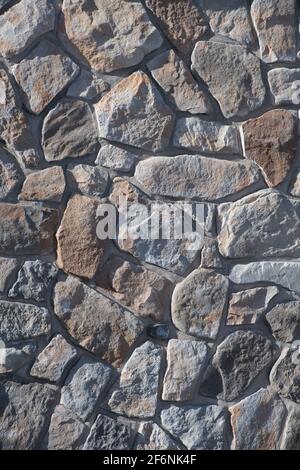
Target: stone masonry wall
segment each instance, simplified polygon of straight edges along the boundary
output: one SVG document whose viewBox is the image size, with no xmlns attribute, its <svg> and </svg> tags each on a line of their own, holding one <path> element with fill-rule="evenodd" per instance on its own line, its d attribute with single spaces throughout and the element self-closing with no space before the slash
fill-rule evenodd
<svg viewBox="0 0 300 470">
<path fill-rule="evenodd" d="M 291 0 L 0 0 L 0 449 L 300 449 L 300 160 L 298 150 L 298 111 L 300 102 L 299 3 Z M 119 209 L 119 195 L 148 206 L 153 202 L 200 202 L 206 207 L 204 248 L 193 251 L 186 240 L 100 240 L 96 234 L 100 206 L 109 201 Z"/>
</svg>

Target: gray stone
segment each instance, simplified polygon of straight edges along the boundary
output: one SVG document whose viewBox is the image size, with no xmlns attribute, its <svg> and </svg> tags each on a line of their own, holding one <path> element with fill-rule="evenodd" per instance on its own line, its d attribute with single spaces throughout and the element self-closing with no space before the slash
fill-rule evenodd
<svg viewBox="0 0 300 470">
<path fill-rule="evenodd" d="M 177 120 L 173 141 L 174 146 L 181 148 L 186 148 L 194 151 L 220 153 L 237 154 L 241 153 L 240 141 L 238 129 L 233 126 L 228 126 L 215 122 L 205 121 L 195 117 L 191 117 L 187 118 L 181 118 Z"/>
<path fill-rule="evenodd" d="M 23 342 L 11 347 L 2 347 L 0 341 L 0 374 L 5 373 L 14 372 L 18 370 L 26 365 L 31 361 L 34 354 L 36 350 L 36 346 L 30 343 L 25 345 Z"/>
<path fill-rule="evenodd" d="M 8 258 L 0 257 L 0 291 L 1 293 L 5 291 L 7 287 L 8 283 L 10 279 L 16 272 L 18 264 L 16 260 L 12 258 Z"/>
<path fill-rule="evenodd" d="M 68 365 L 73 361 L 77 354 L 76 349 L 71 345 L 59 334 L 56 335 L 37 357 L 30 371 L 30 375 L 34 377 L 56 383 L 60 382 Z"/>
<path fill-rule="evenodd" d="M 215 201 L 234 194 L 259 182 L 261 178 L 259 169 L 255 163 L 246 160 L 232 161 L 217 159 L 196 155 L 181 155 L 174 157 L 153 157 L 139 162 L 136 168 L 135 175 L 136 180 L 152 195 L 156 195 L 172 197 L 195 198 L 199 200 L 211 201 Z"/>
<path fill-rule="evenodd" d="M 210 406 L 190 407 L 183 407 L 171 406 L 161 412 L 161 418 L 163 427 L 182 442 L 188 450 L 224 450 L 230 448 L 228 429 L 228 418 L 226 409 L 215 405 Z"/>
<path fill-rule="evenodd" d="M 293 406 L 287 419 L 286 424 L 285 430 L 282 441 L 281 446 L 281 450 L 300 450 L 300 424 L 299 426 L 300 418 L 300 406 Z"/>
<path fill-rule="evenodd" d="M 217 368 L 221 376 L 223 384 L 223 389 L 222 398 L 228 401 L 232 401 L 241 396 L 256 377 L 271 361 L 274 353 L 274 349 L 270 340 L 260 334 L 247 331 L 240 330 L 228 335 L 222 343 L 218 346 L 212 362 L 213 366 Z"/>
<path fill-rule="evenodd" d="M 232 294 L 230 300 L 228 313 L 226 321 L 227 325 L 233 325 L 254 324 L 267 309 L 271 301 L 279 292 L 278 288 L 274 286 L 270 286 L 268 287 L 259 287 L 245 290 Z"/>
<path fill-rule="evenodd" d="M 115 170 L 127 172 L 131 170 L 136 160 L 136 155 L 130 152 L 119 147 L 114 146 L 109 144 L 106 144 L 101 147 L 96 160 L 96 164 L 106 167 L 110 169 Z"/>
<path fill-rule="evenodd" d="M 266 92 L 264 84 L 262 80 L 261 67 L 259 59 L 246 49 L 238 45 L 221 43 L 210 41 L 200 41 L 196 45 L 192 55 L 192 67 L 207 85 L 209 90 L 218 102 L 222 112 L 226 118 L 239 117 L 243 117 L 260 108 L 264 101 Z"/>
<path fill-rule="evenodd" d="M 116 389 L 112 394 L 108 403 L 110 408 L 114 413 L 121 414 L 131 417 L 148 418 L 154 416 L 156 411 L 158 395 L 159 376 L 162 357 L 162 347 L 149 341 L 148 341 L 141 346 L 135 349 L 131 356 L 121 371 L 120 381 Z"/>
<path fill-rule="evenodd" d="M 290 193 L 294 196 L 296 197 L 300 197 L 300 170 L 299 168 L 295 170 L 295 174 L 292 181 L 290 189 Z"/>
<path fill-rule="evenodd" d="M 300 79 L 300 72 L 297 68 L 292 69 L 282 67 L 273 69 L 268 72 L 268 79 L 272 95 L 273 101 L 275 105 L 295 105 L 299 104 L 299 88 L 298 84 Z"/>
<path fill-rule="evenodd" d="M 286 409 L 284 403 L 275 395 L 271 388 L 259 390 L 255 393 L 229 408 L 231 415 L 231 422 L 234 436 L 233 445 L 233 450 L 279 450 L 280 446 L 280 440 L 286 414 Z"/>
<path fill-rule="evenodd" d="M 212 111 L 212 107 L 207 95 L 200 87 L 183 61 L 177 56 L 173 50 L 169 50 L 162 53 L 146 64 L 154 79 L 166 93 L 171 104 L 181 111 L 193 114 L 208 114 Z"/>
<path fill-rule="evenodd" d="M 144 451 L 149 450 L 160 450 L 164 451 L 169 450 L 180 450 L 180 447 L 169 437 L 167 433 L 162 430 L 156 423 L 152 422 L 142 422 L 139 426 L 137 435 L 134 447 L 136 450 L 140 450 Z"/>
<path fill-rule="evenodd" d="M 97 148 L 97 132 L 94 117 L 88 104 L 79 100 L 73 101 L 63 100 L 56 105 L 48 114 L 44 120 L 42 132 L 42 143 L 45 155 L 46 161 L 59 161 L 68 158 L 74 158 L 81 157 L 93 153 Z"/>
<path fill-rule="evenodd" d="M 47 447 L 48 450 L 77 450 L 79 447 L 79 443 L 82 437 L 88 431 L 88 427 L 77 418 L 76 414 L 61 405 L 57 405 L 52 415 L 48 432 Z"/>
<path fill-rule="evenodd" d="M 218 249 L 218 245 L 217 240 L 207 237 L 204 239 L 204 243 L 203 248 L 201 254 L 201 267 L 206 268 L 213 268 L 222 269 L 222 260 Z"/>
<path fill-rule="evenodd" d="M 300 403 L 300 379 L 299 381 L 300 373 L 299 346 L 298 341 L 290 348 L 284 348 L 279 358 L 273 367 L 270 374 L 270 380 L 271 384 L 281 397 Z"/>
<path fill-rule="evenodd" d="M 108 366 L 96 361 L 82 357 L 76 365 L 71 371 L 62 389 L 61 396 L 61 404 L 75 413 L 84 421 L 89 420 L 94 411 L 96 406 L 100 400 L 103 400 L 103 394 L 111 378 L 112 372 Z"/>
<path fill-rule="evenodd" d="M 61 202 L 66 186 L 63 169 L 57 165 L 37 172 L 31 173 L 27 176 L 22 188 L 20 199 L 24 200 L 39 201 Z"/>
<path fill-rule="evenodd" d="M 23 178 L 21 173 L 15 161 L 11 155 L 7 153 L 4 149 L 0 147 L 0 200 L 4 200 L 12 194 L 20 185 Z"/>
<path fill-rule="evenodd" d="M 21 53 L 32 45 L 38 37 L 54 29 L 55 23 L 55 8 L 50 0 L 35 0 L 33 3 L 32 0 L 21 0 L 9 8 L 5 13 L 0 16 L 0 54 L 5 57 L 10 57 L 15 56 Z"/>
<path fill-rule="evenodd" d="M 164 377 L 162 399 L 168 401 L 179 401 L 192 400 L 195 391 L 195 387 L 197 383 L 201 378 L 209 351 L 206 343 L 196 341 L 172 339 L 168 342 L 167 353 L 167 369 Z"/>
<path fill-rule="evenodd" d="M 227 297 L 229 283 L 226 277 L 213 271 L 201 268 L 194 271 L 175 287 L 172 299 L 172 319 L 175 326 L 182 332 L 198 337 L 203 337 L 215 339 L 217 335 Z"/>
<path fill-rule="evenodd" d="M 50 324 L 50 316 L 47 309 L 36 306 L 35 305 L 12 302 L 1 300 L 0 303 L 0 337 L 4 342 L 17 341 L 41 336 L 49 334 L 51 325 Z"/>
<path fill-rule="evenodd" d="M 15 298 L 19 298 L 29 300 L 34 300 L 38 302 L 45 302 L 49 289 L 49 288 L 56 278 L 58 270 L 52 263 L 47 263 L 39 260 L 33 261 L 26 261 L 18 273 L 18 278 L 9 291 L 8 297 Z"/>
<path fill-rule="evenodd" d="M 82 69 L 79 75 L 69 88 L 67 92 L 67 96 L 89 100 L 100 99 L 104 94 L 110 90 L 112 85 L 119 81 L 119 77 L 115 77 L 110 75 L 94 74 L 88 70 Z"/>
<path fill-rule="evenodd" d="M 55 287 L 54 300 L 54 309 L 56 314 L 66 327 L 70 335 L 74 337 L 80 345 L 95 354 L 101 356 L 105 360 L 118 367 L 124 360 L 130 348 L 142 332 L 144 328 L 143 323 L 130 312 L 109 299 L 102 294 L 93 290 L 74 277 L 70 276 L 64 281 L 58 282 Z"/>
<path fill-rule="evenodd" d="M 28 56 L 20 62 L 12 67 L 12 72 L 17 82 L 23 91 L 25 98 L 25 104 L 28 110 L 36 114 L 40 114 L 48 105 L 74 78 L 79 73 L 79 68 L 74 62 L 52 43 L 47 40 L 43 40 Z"/>
<path fill-rule="evenodd" d="M 173 126 L 174 115 L 172 110 L 165 104 L 156 87 L 145 73 L 138 71 L 128 77 L 123 79 L 108 92 L 95 106 L 98 121 L 99 133 L 100 137 L 113 141 L 153 151 L 157 151 L 166 148 L 169 143 Z"/>
<path fill-rule="evenodd" d="M 272 333 L 276 340 L 288 343 L 300 339 L 300 301 L 289 301 L 291 302 L 282 303 L 277 305 L 271 310 L 266 314 L 266 320 L 269 325 L 271 329 Z"/>
<path fill-rule="evenodd" d="M 132 449 L 132 445 L 134 434 L 131 427 L 107 416 L 99 414 L 91 429 L 90 433 L 83 447 L 83 450 L 128 450 Z"/>
<path fill-rule="evenodd" d="M 81 193 L 87 196 L 98 197 L 103 196 L 107 187 L 109 178 L 108 173 L 104 170 L 100 168 L 89 165 L 81 164 L 73 167 L 68 168 L 67 176 L 69 185 L 72 189 Z"/>
</svg>

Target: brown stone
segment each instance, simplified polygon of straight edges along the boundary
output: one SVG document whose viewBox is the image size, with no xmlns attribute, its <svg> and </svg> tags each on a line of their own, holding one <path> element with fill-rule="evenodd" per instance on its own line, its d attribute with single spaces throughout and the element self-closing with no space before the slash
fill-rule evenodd
<svg viewBox="0 0 300 470">
<path fill-rule="evenodd" d="M 21 199 L 26 200 L 47 201 L 56 202 L 60 202 L 62 198 L 65 188 L 65 182 L 64 173 L 61 167 L 56 166 L 49 168 L 28 175 L 25 181 L 20 195 Z"/>
</svg>

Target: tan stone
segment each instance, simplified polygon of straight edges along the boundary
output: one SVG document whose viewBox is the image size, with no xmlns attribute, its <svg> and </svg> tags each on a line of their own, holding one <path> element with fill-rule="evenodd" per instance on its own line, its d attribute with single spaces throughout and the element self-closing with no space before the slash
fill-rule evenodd
<svg viewBox="0 0 300 470">
<path fill-rule="evenodd" d="M 64 173 L 61 167 L 55 166 L 28 175 L 23 185 L 22 192 L 21 190 L 20 198 L 24 200 L 28 200 L 60 202 L 62 198 L 65 188 L 65 182 Z"/>
<path fill-rule="evenodd" d="M 254 324 L 266 310 L 268 307 L 270 302 L 279 292 L 278 288 L 274 286 L 264 287 L 249 289 L 232 294 L 229 304 L 229 309 L 227 319 L 227 324 L 231 325 Z"/>
</svg>

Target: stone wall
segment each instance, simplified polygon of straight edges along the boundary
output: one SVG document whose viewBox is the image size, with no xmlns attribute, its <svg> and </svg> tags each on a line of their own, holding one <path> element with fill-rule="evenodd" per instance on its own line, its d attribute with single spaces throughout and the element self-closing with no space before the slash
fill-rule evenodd
<svg viewBox="0 0 300 470">
<path fill-rule="evenodd" d="M 0 448 L 8 449 L 300 449 L 300 433 L 300 162 L 297 150 L 300 89 L 298 4 L 293 0 L 0 0 L 0 428 Z M 183 240 L 134 240 L 101 241 L 96 234 L 98 207 L 109 201 L 116 205 L 120 195 L 148 206 L 152 201 L 204 203 L 206 216 L 203 250 L 192 251 Z"/>
</svg>

